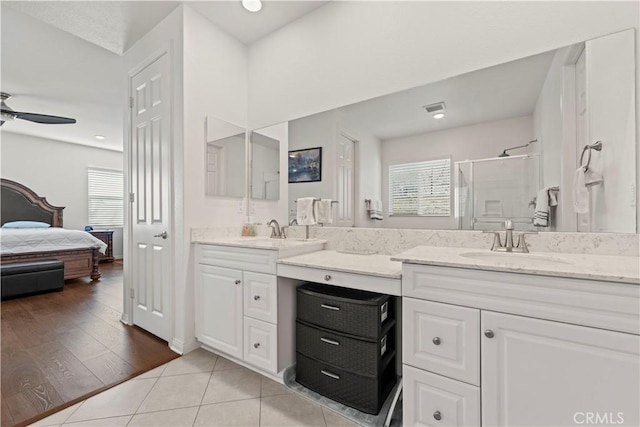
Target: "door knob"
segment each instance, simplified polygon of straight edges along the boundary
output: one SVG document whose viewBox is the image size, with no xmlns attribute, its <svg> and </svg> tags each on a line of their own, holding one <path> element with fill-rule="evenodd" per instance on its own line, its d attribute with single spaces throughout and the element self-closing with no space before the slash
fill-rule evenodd
<svg viewBox="0 0 640 427">
<path fill-rule="evenodd" d="M 164 232 L 155 235 L 152 237 L 161 237 L 163 239 L 167 239 L 168 235 L 167 231 L 162 231 Z"/>
</svg>

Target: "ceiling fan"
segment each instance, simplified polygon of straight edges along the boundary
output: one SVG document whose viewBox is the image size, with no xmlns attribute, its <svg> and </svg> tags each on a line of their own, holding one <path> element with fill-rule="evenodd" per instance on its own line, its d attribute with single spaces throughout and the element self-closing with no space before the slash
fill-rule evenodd
<svg viewBox="0 0 640 427">
<path fill-rule="evenodd" d="M 76 119 L 49 115 L 25 112 L 16 112 L 6 105 L 5 101 L 12 96 L 4 92 L 0 92 L 1 103 L 0 118 L 0 127 L 7 121 L 16 119 L 20 119 L 43 124 L 71 124 L 76 123 Z"/>
</svg>

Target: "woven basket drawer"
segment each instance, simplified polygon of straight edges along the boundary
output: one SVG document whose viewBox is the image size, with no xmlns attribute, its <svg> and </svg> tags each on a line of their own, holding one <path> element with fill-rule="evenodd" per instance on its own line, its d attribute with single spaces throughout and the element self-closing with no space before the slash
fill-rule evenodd
<svg viewBox="0 0 640 427">
<path fill-rule="evenodd" d="M 297 288 L 297 319 L 325 328 L 339 331 L 346 334 L 377 340 L 382 338 L 383 324 L 386 319 L 393 318 L 393 306 L 388 295 L 384 295 L 345 288 L 307 283 Z"/>
<path fill-rule="evenodd" d="M 385 361 L 385 368 L 382 375 L 378 378 L 363 376 L 340 369 L 307 357 L 297 352 L 296 381 L 301 385 L 326 397 L 366 413 L 373 414 L 378 413 L 395 382 L 395 356 Z"/>
<path fill-rule="evenodd" d="M 296 322 L 296 343 L 298 352 L 312 358 L 364 376 L 377 376 L 382 372 L 383 356 L 395 352 L 395 320 L 390 320 L 385 323 L 385 332 L 381 339 L 373 341 L 359 339 L 327 329 L 310 325 L 300 321 Z"/>
</svg>

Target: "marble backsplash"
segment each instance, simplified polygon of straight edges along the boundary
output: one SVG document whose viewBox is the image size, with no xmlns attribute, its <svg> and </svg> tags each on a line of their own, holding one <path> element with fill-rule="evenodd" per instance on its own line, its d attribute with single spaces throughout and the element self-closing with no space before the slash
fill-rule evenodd
<svg viewBox="0 0 640 427">
<path fill-rule="evenodd" d="M 480 248 L 490 249 L 493 239 L 493 234 L 476 231 L 450 230 L 395 229 L 326 227 L 310 226 L 308 237 L 327 240 L 326 249 L 345 251 L 373 251 L 380 254 L 393 255 L 417 246 Z M 640 234 L 608 233 L 589 233 L 543 232 L 536 234 L 527 234 L 526 241 L 531 252 L 549 252 L 583 254 L 593 254 L 638 257 L 640 252 Z M 192 229 L 191 240 L 200 240 L 204 237 L 228 237 L 241 235 L 241 227 L 226 227 L 224 228 L 202 228 Z M 287 235 L 291 238 L 305 238 L 305 227 L 299 226 L 287 227 Z M 271 228 L 260 224 L 257 228 L 257 236 L 270 237 Z"/>
</svg>

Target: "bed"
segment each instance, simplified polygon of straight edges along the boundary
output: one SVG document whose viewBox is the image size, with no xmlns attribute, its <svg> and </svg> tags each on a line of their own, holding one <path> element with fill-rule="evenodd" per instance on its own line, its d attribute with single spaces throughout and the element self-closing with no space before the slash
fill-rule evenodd
<svg viewBox="0 0 640 427">
<path fill-rule="evenodd" d="M 64 280 L 89 276 L 93 280 L 98 280 L 101 275 L 98 267 L 99 253 L 104 253 L 106 246 L 102 241 L 83 231 L 63 229 L 63 213 L 64 207 L 57 207 L 49 204 L 45 198 L 39 196 L 29 188 L 17 182 L 2 178 L 0 195 L 1 201 L 1 210 L 0 217 L 2 226 L 9 222 L 22 221 L 32 221 L 50 224 L 51 228 L 33 229 L 0 229 L 0 262 L 5 263 L 25 262 L 48 259 L 55 259 L 64 262 Z"/>
</svg>

